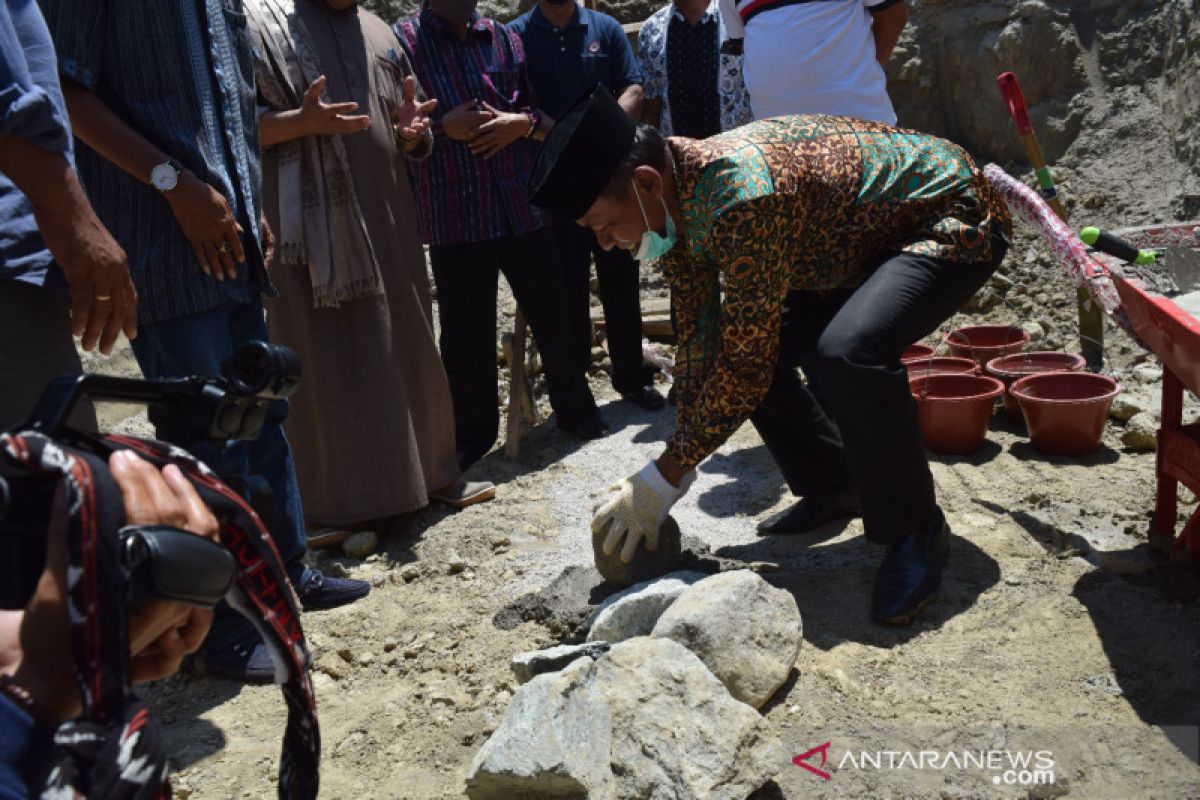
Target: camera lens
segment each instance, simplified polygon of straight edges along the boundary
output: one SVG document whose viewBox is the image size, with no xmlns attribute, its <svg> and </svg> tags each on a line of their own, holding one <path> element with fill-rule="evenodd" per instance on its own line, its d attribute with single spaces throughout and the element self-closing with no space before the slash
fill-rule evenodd
<svg viewBox="0 0 1200 800">
<path fill-rule="evenodd" d="M 274 345 L 261 341 L 253 341 L 242 345 L 222 367 L 222 373 L 236 392 L 246 395 L 274 398 L 285 398 L 293 392 L 301 376 L 301 365 L 297 354 L 291 349 L 281 345 Z"/>
</svg>

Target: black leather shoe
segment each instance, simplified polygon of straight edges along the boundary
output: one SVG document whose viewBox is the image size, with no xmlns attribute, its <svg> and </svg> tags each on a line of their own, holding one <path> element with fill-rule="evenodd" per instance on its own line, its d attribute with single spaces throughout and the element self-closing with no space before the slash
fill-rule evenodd
<svg viewBox="0 0 1200 800">
<path fill-rule="evenodd" d="M 939 587 L 947 557 L 950 530 L 940 509 L 934 520 L 925 528 L 912 532 L 889 546 L 884 559 L 876 575 L 872 600 L 872 615 L 877 622 L 892 625 L 904 625 L 909 623 L 927 607 L 934 598 Z"/>
<path fill-rule="evenodd" d="M 567 420 L 559 419 L 556 424 L 559 429 L 583 440 L 589 440 L 601 438 L 607 435 L 611 432 L 598 410 L 592 414 L 579 418 Z"/>
<path fill-rule="evenodd" d="M 666 401 L 660 393 L 651 386 L 648 385 L 631 392 L 622 393 L 622 398 L 635 404 L 648 411 L 656 411 L 662 409 L 665 405 Z"/>
<path fill-rule="evenodd" d="M 789 535 L 809 532 L 837 519 L 862 517 L 861 503 L 857 490 L 850 489 L 839 492 L 804 497 L 781 515 L 758 526 L 757 531 L 760 536 Z"/>
</svg>

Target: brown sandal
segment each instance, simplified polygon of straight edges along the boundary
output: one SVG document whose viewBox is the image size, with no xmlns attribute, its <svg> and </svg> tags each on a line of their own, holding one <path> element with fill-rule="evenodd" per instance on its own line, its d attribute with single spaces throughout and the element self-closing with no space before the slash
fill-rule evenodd
<svg viewBox="0 0 1200 800">
<path fill-rule="evenodd" d="M 429 493 L 429 499 L 459 509 L 494 499 L 496 492 L 496 486 L 490 482 L 468 481 L 460 477 L 454 484 Z"/>
<path fill-rule="evenodd" d="M 354 533 L 350 530 L 335 528 L 321 528 L 306 533 L 306 546 L 311 549 L 316 549 L 335 546 L 339 545 Z"/>
</svg>

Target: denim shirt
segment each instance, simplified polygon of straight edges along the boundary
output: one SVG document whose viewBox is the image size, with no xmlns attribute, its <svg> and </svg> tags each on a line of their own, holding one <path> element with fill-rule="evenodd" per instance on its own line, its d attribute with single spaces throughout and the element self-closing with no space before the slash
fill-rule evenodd
<svg viewBox="0 0 1200 800">
<path fill-rule="evenodd" d="M 241 0 L 40 0 L 58 52 L 60 73 L 94 92 L 115 113 L 156 146 L 222 194 L 242 229 L 247 261 L 238 267 L 238 279 L 220 282 L 202 273 L 190 244 L 159 191 L 133 177 L 80 142 L 77 147 L 77 169 L 97 214 L 128 254 L 130 269 L 139 293 L 139 323 L 156 323 L 206 311 L 233 302 L 246 302 L 264 288 L 272 292 L 260 251 L 261 163 L 251 44 Z"/>
<path fill-rule="evenodd" d="M 35 0 L 5 0 L 0 6 L 0 138 L 20 139 L 41 149 L 71 157 L 71 142 L 65 105 L 60 88 L 53 45 Z M 30 201 L 6 175 L 0 173 L 0 280 L 15 279 L 38 285 L 51 284 L 65 291 L 65 282 L 39 232 Z"/>
</svg>

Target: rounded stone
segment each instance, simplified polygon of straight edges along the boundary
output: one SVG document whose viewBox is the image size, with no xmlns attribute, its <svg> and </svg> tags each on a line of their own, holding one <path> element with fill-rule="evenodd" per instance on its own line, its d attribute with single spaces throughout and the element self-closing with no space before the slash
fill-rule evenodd
<svg viewBox="0 0 1200 800">
<path fill-rule="evenodd" d="M 656 551 L 645 550 L 645 541 L 640 542 L 630 563 L 626 564 L 620 559 L 620 547 L 610 555 L 604 555 L 603 545 L 607 532 L 607 527 L 599 533 L 593 533 L 593 550 L 595 566 L 608 583 L 617 587 L 624 587 L 650 580 L 680 569 L 682 564 L 681 532 L 673 517 L 668 517 L 660 528 Z"/>
<path fill-rule="evenodd" d="M 375 551 L 378 545 L 378 537 L 374 531 L 360 531 L 347 538 L 342 545 L 343 552 L 351 558 L 364 559 Z"/>
<path fill-rule="evenodd" d="M 1121 436 L 1122 443 L 1128 448 L 1135 451 L 1152 451 L 1156 449 L 1157 443 L 1158 420 L 1152 412 L 1142 411 L 1130 418 Z"/>
</svg>

